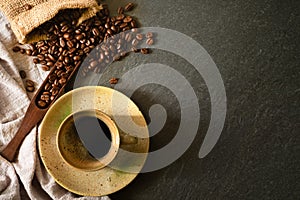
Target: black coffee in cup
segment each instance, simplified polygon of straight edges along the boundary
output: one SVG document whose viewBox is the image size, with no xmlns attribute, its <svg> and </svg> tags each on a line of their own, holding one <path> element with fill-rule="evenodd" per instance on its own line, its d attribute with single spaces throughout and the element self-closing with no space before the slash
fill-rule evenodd
<svg viewBox="0 0 300 200">
<path fill-rule="evenodd" d="M 84 116 L 76 117 L 75 115 L 74 120 L 74 127 L 81 141 L 90 154 L 92 156 L 97 159 L 99 159 L 106 155 L 109 151 L 111 146 L 111 143 L 112 139 L 110 131 L 107 125 L 101 120 L 96 117 L 92 116 Z"/>
</svg>

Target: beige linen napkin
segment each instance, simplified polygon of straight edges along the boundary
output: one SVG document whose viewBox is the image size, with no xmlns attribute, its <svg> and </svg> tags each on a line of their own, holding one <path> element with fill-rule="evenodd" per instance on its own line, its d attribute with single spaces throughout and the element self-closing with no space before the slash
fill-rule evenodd
<svg viewBox="0 0 300 200">
<path fill-rule="evenodd" d="M 12 47 L 16 45 L 17 41 L 5 16 L 0 11 L 0 151 L 2 151 L 17 131 L 28 106 L 33 93 L 27 93 L 24 87 L 24 83 L 19 74 L 19 70 L 23 70 L 27 73 L 27 77 L 36 82 L 37 89 L 47 74 L 35 66 L 29 57 L 12 52 Z M 109 197 L 82 197 L 75 195 L 60 187 L 46 171 L 39 158 L 36 146 L 37 129 L 35 127 L 25 139 L 20 149 L 16 162 L 12 163 L 0 156 L 0 199 L 10 200 L 11 199 L 36 199 L 40 200 L 49 199 L 83 199 L 92 200 L 96 199 L 103 200 L 109 200 Z"/>
</svg>

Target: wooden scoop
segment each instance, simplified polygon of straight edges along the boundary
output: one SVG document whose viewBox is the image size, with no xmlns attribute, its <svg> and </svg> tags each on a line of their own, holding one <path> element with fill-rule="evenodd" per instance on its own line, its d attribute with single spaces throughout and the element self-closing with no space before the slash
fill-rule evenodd
<svg viewBox="0 0 300 200">
<path fill-rule="evenodd" d="M 50 107 L 63 92 L 66 85 L 77 70 L 81 63 L 79 62 L 75 67 L 74 69 L 68 78 L 67 81 L 61 88 L 56 96 L 46 108 L 40 108 L 37 104 L 37 99 L 39 96 L 44 90 L 45 85 L 46 85 L 50 75 L 53 74 L 56 69 L 56 67 L 55 67 L 51 70 L 49 74 L 40 87 L 31 101 L 28 108 L 26 112 L 23 120 L 15 136 L 1 153 L 1 155 L 9 161 L 14 161 L 15 156 L 21 144 L 25 137 L 32 129 L 35 126 L 41 121 L 46 113 Z"/>
</svg>

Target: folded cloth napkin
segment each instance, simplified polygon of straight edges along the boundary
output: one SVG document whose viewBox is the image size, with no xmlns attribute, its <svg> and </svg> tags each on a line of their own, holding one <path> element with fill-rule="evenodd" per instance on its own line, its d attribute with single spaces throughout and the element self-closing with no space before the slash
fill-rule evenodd
<svg viewBox="0 0 300 200">
<path fill-rule="evenodd" d="M 4 149 L 11 139 L 13 138 L 19 127 L 27 108 L 34 93 L 27 93 L 25 88 L 24 83 L 19 74 L 19 70 L 25 70 L 28 79 L 34 80 L 37 89 L 47 74 L 34 65 L 30 57 L 12 52 L 12 48 L 18 43 L 5 16 L 0 11 L 0 152 Z M 25 139 L 20 148 L 19 154 L 16 162 L 12 163 L 0 156 L 0 199 L 36 199 L 40 200 L 47 199 L 87 199 L 92 200 L 96 199 L 103 200 L 109 200 L 109 197 L 82 197 L 69 192 L 58 185 L 45 169 L 38 155 L 36 146 L 37 128 L 34 128 Z"/>
</svg>

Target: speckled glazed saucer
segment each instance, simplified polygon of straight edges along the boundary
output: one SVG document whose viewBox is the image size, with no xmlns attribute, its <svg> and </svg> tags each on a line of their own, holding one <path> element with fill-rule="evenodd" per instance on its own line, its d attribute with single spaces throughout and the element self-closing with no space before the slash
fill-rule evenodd
<svg viewBox="0 0 300 200">
<path fill-rule="evenodd" d="M 41 124 L 38 142 L 40 156 L 47 170 L 56 181 L 59 184 L 66 189 L 74 193 L 85 196 L 101 196 L 110 194 L 123 188 L 131 182 L 135 178 L 142 168 L 145 162 L 149 148 L 149 134 L 146 122 L 142 114 L 136 105 L 127 97 L 121 93 L 109 88 L 98 86 L 89 86 L 76 89 L 62 96 L 54 103 L 45 116 Z M 86 170 L 79 169 L 67 163 L 60 153 L 58 135 L 59 128 L 62 123 L 70 114 L 86 110 L 94 110 L 100 111 L 110 117 L 116 123 L 120 137 L 120 145 L 117 154 L 111 162 L 104 167 L 97 170 Z"/>
</svg>

